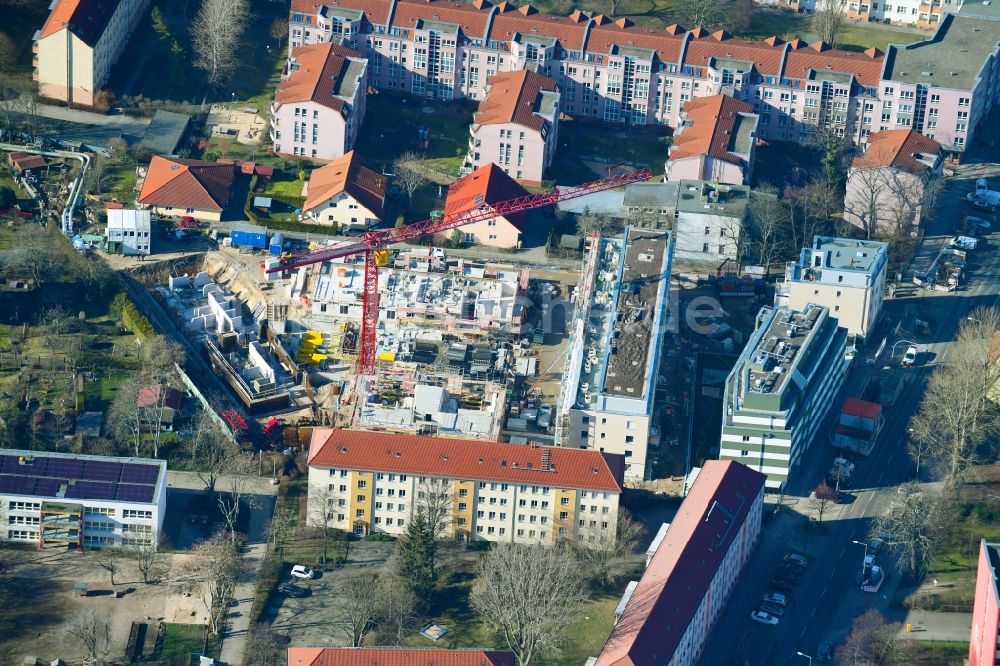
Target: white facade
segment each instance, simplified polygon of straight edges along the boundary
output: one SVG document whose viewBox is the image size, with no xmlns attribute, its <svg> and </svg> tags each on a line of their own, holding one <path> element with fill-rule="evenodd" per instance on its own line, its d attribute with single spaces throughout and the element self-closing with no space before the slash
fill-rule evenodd
<svg viewBox="0 0 1000 666">
<path fill-rule="evenodd" d="M 145 255 L 151 255 L 151 240 L 152 232 L 151 213 L 147 210 L 136 210 L 112 209 L 107 212 L 108 217 L 107 228 L 107 237 L 108 243 L 119 243 L 121 253 L 126 256 Z"/>
<path fill-rule="evenodd" d="M 935 29 L 945 14 L 954 13 L 960 10 L 964 0 L 935 0 L 931 2 L 927 0 L 845 0 L 842 4 L 845 9 L 847 18 L 851 20 L 886 23 L 896 25 L 914 26 L 923 29 Z M 762 0 L 761 4 L 787 7 L 798 11 L 815 12 L 817 0 Z"/>
</svg>

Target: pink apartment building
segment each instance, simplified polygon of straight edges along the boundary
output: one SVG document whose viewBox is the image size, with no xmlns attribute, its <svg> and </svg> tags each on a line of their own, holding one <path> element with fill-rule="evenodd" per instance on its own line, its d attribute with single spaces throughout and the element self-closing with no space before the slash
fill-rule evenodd
<svg viewBox="0 0 1000 666">
<path fill-rule="evenodd" d="M 969 666 L 995 666 L 1000 663 L 1000 586 L 998 586 L 998 571 L 1000 571 L 1000 544 L 991 544 L 982 539 L 980 549 L 970 641 L 970 648 L 968 662 Z"/>
<path fill-rule="evenodd" d="M 675 133 L 665 168 L 665 180 L 703 180 L 735 185 L 748 184 L 750 177 L 754 158 L 758 117 L 753 111 L 752 105 L 724 94 L 690 99 L 682 109 L 681 122 Z"/>
<path fill-rule="evenodd" d="M 340 157 L 352 149 L 365 115 L 367 87 L 367 60 L 348 48 L 330 43 L 321 43 L 293 48 L 270 110 L 271 129 L 270 136 L 275 154 L 304 157 L 324 161 L 329 161 Z"/>
<path fill-rule="evenodd" d="M 530 70 L 520 70 L 513 72 L 504 72 L 491 77 L 486 90 L 486 97 L 480 104 L 470 128 L 469 153 L 462 168 L 466 173 L 494 161 L 509 175 L 524 183 L 540 185 L 546 168 L 551 164 L 556 148 L 560 95 L 553 80 Z"/>
<path fill-rule="evenodd" d="M 763 139 L 797 141 L 821 125 L 861 143 L 871 131 L 882 129 L 883 101 L 894 101 L 906 81 L 923 84 L 941 107 L 968 96 L 972 100 L 962 142 L 950 144 L 960 151 L 999 92 L 996 42 L 1000 41 L 1000 3 L 967 3 L 958 14 L 946 16 L 932 39 L 914 45 L 856 53 L 833 49 L 821 42 L 783 41 L 775 36 L 759 42 L 735 38 L 724 31 L 712 32 L 673 25 L 657 30 L 578 11 L 564 17 L 544 15 L 529 5 L 517 7 L 507 2 L 436 0 L 292 0 L 289 31 L 291 45 L 339 40 L 370 59 L 370 83 L 379 89 L 445 100 L 459 98 L 484 99 L 488 79 L 501 72 L 532 69 L 554 80 L 561 94 L 560 110 L 570 115 L 618 123 L 679 125 L 681 108 L 688 99 L 724 93 L 751 104 L 759 117 L 758 136 Z M 906 117 L 917 132 L 925 129 L 912 112 Z M 953 112 L 939 109 L 941 121 Z"/>
<path fill-rule="evenodd" d="M 943 164 L 943 152 L 939 143 L 911 129 L 885 130 L 871 134 L 864 153 L 854 158 L 848 175 L 844 205 L 844 219 L 870 237 L 882 232 L 906 233 L 910 226 L 919 224 L 925 203 L 924 195 L 928 181 L 941 175 Z"/>
<path fill-rule="evenodd" d="M 654 553 L 596 661 L 596 666 L 688 666 L 697 663 L 709 635 L 756 544 L 761 526 L 765 475 L 734 461 L 708 460 L 701 470 Z"/>
<path fill-rule="evenodd" d="M 445 208 L 445 216 L 452 216 L 472 209 L 489 210 L 492 204 L 516 197 L 525 196 L 529 193 L 502 169 L 494 163 L 489 163 L 456 181 L 449 187 Z M 506 248 L 515 248 L 520 246 L 525 213 L 504 214 L 461 227 L 464 243 Z"/>
</svg>

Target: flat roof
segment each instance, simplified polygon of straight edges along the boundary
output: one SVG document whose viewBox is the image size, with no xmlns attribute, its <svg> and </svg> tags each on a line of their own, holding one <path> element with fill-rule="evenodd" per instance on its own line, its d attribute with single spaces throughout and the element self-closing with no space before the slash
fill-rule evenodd
<svg viewBox="0 0 1000 666">
<path fill-rule="evenodd" d="M 750 188 L 742 185 L 721 184 L 698 180 L 681 180 L 677 205 L 678 211 L 705 214 L 712 214 L 727 217 L 743 217 L 749 204 Z"/>
<path fill-rule="evenodd" d="M 784 386 L 795 367 L 803 356 L 803 352 L 810 343 L 826 308 L 810 303 L 801 312 L 785 307 L 778 309 L 767 325 L 756 346 L 749 355 L 749 381 L 744 389 L 748 392 L 778 394 L 782 392 Z"/>
<path fill-rule="evenodd" d="M 175 153 L 187 130 L 190 119 L 189 115 L 158 109 L 143 134 L 140 145 L 153 153 L 167 155 Z"/>
<path fill-rule="evenodd" d="M 820 250 L 826 252 L 825 267 L 839 270 L 869 273 L 875 265 L 877 259 L 888 251 L 888 244 L 883 242 L 831 237 L 814 237 L 813 250 Z"/>
<path fill-rule="evenodd" d="M 939 28 L 930 39 L 903 46 L 890 45 L 886 54 L 882 79 L 914 84 L 922 84 L 961 90 L 970 90 L 974 87 L 988 57 L 997 50 L 997 43 L 1000 39 L 1000 2 L 993 2 L 988 5 L 969 0 L 959 13 L 946 15 Z"/>
<path fill-rule="evenodd" d="M 68 501 L 77 500 L 114 501 L 153 504 L 158 496 L 158 489 L 166 475 L 166 462 L 150 459 L 82 455 L 9 449 L 0 449 L 0 494 L 30 496 Z"/>
<path fill-rule="evenodd" d="M 680 184 L 676 180 L 658 183 L 631 183 L 626 186 L 623 203 L 626 207 L 676 206 L 678 198 Z"/>
</svg>

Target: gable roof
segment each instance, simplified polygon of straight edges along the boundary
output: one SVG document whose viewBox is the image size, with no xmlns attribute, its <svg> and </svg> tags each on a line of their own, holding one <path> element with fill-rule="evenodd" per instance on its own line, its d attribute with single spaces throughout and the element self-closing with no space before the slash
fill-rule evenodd
<svg viewBox="0 0 1000 666">
<path fill-rule="evenodd" d="M 139 391 L 136 401 L 136 405 L 141 408 L 157 406 L 160 400 L 161 392 L 165 390 L 166 392 L 163 398 L 163 405 L 168 408 L 175 409 L 179 409 L 181 405 L 182 395 L 180 391 L 171 387 L 165 387 L 161 384 L 157 384 L 143 387 Z"/>
<path fill-rule="evenodd" d="M 474 122 L 483 125 L 513 123 L 538 131 L 543 127 L 545 119 L 537 113 L 541 100 L 542 91 L 556 92 L 556 85 L 553 80 L 530 70 L 520 70 L 511 72 L 503 72 L 492 77 L 489 81 L 490 88 L 487 97 L 480 103 L 478 111 L 474 116 Z"/>
<path fill-rule="evenodd" d="M 290 647 L 287 651 L 287 666 L 514 666 L 515 660 L 513 652 L 475 649 L 393 648 L 320 648 Z"/>
<path fill-rule="evenodd" d="M 499 6 L 490 27 L 488 39 L 510 43 L 517 34 L 521 34 L 526 42 L 530 43 L 535 35 L 553 38 L 565 49 L 578 50 L 582 48 L 587 32 L 588 17 L 581 12 L 575 12 L 572 17 L 552 16 L 536 13 L 525 15 L 509 5 L 502 12 Z"/>
<path fill-rule="evenodd" d="M 341 110 L 354 96 L 355 86 L 353 80 L 364 68 L 359 71 L 352 71 L 351 63 L 361 63 L 359 54 L 345 47 L 332 43 L 304 45 L 294 49 L 285 75 L 280 83 L 275 95 L 275 101 L 281 104 L 312 101 L 337 111 Z"/>
<path fill-rule="evenodd" d="M 385 176 L 373 170 L 357 152 L 352 150 L 336 160 L 322 167 L 316 169 L 311 173 L 307 188 L 307 194 L 303 209 L 307 211 L 326 202 L 331 198 L 345 192 L 351 196 L 380 219 L 382 219 L 387 180 Z"/>
<path fill-rule="evenodd" d="M 941 150 L 941 144 L 911 129 L 905 128 L 875 132 L 869 135 L 867 147 L 864 153 L 854 158 L 851 166 L 858 169 L 896 167 L 919 175 L 932 167 L 920 160 L 917 156 L 922 154 L 929 155 L 937 155 Z"/>
<path fill-rule="evenodd" d="M 623 484 L 624 457 L 591 450 L 539 446 L 376 432 L 335 429 L 315 429 L 312 436 L 308 462 L 309 466 L 382 471 L 431 476 L 601 490 L 619 493 Z"/>
<path fill-rule="evenodd" d="M 228 201 L 236 170 L 235 165 L 169 157 L 155 156 L 151 160 L 144 182 L 136 202 L 146 205 L 169 206 L 207 210 L 222 211 Z"/>
<path fill-rule="evenodd" d="M 597 660 L 596 666 L 620 666 L 668 664 L 705 595 L 722 561 L 746 520 L 749 512 L 764 486 L 766 476 L 735 461 L 709 460 L 702 468 L 650 562 Z"/>
<path fill-rule="evenodd" d="M 736 151 L 742 149 L 736 145 L 741 125 L 745 122 L 749 125 L 756 126 L 757 117 L 751 104 L 733 98 L 727 95 L 715 95 L 704 97 L 696 97 L 686 102 L 683 108 L 683 113 L 690 125 L 685 124 L 676 134 L 669 153 L 668 161 L 696 156 L 711 156 L 737 165 L 741 164 L 741 157 Z M 745 153 L 749 153 L 749 145 Z"/>
<path fill-rule="evenodd" d="M 463 34 L 471 37 L 480 38 L 485 34 L 491 9 L 491 5 L 484 5 L 481 9 L 470 3 L 453 0 L 397 0 L 395 10 L 392 15 L 391 25 L 399 28 L 418 29 L 420 21 L 429 21 L 454 24 L 458 26 Z"/>
<path fill-rule="evenodd" d="M 39 34 L 39 39 L 45 38 L 66 28 L 90 46 L 94 47 L 106 28 L 111 17 L 118 4 L 118 0 L 57 0 Z"/>
<path fill-rule="evenodd" d="M 876 49 L 861 53 L 850 52 L 831 48 L 822 41 L 807 46 L 797 40 L 790 43 L 790 50 L 784 72 L 784 76 L 792 78 L 807 79 L 812 78 L 823 79 L 826 72 L 849 74 L 855 78 L 859 84 L 866 86 L 877 86 L 879 82 L 884 58 L 882 53 Z"/>
<path fill-rule="evenodd" d="M 479 168 L 455 182 L 449 187 L 445 208 L 445 216 L 450 217 L 479 207 L 493 205 L 505 200 L 528 195 L 526 190 L 498 166 L 492 162 Z M 524 218 L 524 213 L 515 213 L 502 216 L 516 226 L 520 225 Z"/>
<path fill-rule="evenodd" d="M 690 42 L 685 51 L 683 64 L 688 66 L 705 67 L 709 65 L 709 60 L 713 58 L 724 58 L 751 62 L 758 73 L 764 75 L 777 75 L 780 71 L 784 57 L 784 44 L 773 44 L 763 41 L 753 41 L 730 37 L 724 33 L 711 35 L 705 35 Z"/>
<path fill-rule="evenodd" d="M 674 63 L 678 61 L 684 39 L 683 29 L 674 26 L 663 31 L 617 23 L 594 24 L 587 41 L 587 50 L 597 53 L 611 54 L 615 47 L 653 50 L 662 62 Z"/>
</svg>

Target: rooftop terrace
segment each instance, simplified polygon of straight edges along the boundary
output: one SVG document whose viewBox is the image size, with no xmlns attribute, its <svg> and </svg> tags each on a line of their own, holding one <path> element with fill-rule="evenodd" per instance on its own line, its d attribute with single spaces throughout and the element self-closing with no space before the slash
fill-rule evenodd
<svg viewBox="0 0 1000 666">
<path fill-rule="evenodd" d="M 749 357 L 749 375 L 746 390 L 752 393 L 777 394 L 782 392 L 789 376 L 798 363 L 801 356 L 800 352 L 809 344 L 822 314 L 823 307 L 809 303 L 802 312 L 785 308 L 781 309 L 776 316 L 772 318 Z"/>
</svg>

